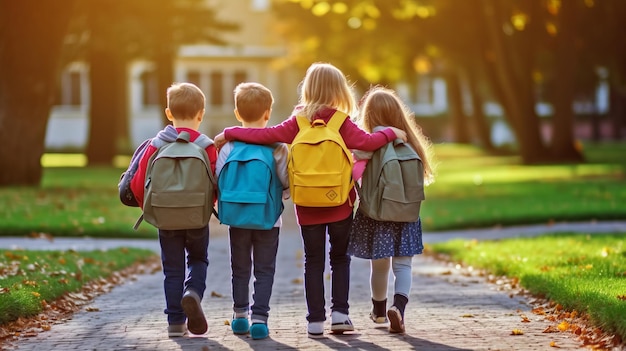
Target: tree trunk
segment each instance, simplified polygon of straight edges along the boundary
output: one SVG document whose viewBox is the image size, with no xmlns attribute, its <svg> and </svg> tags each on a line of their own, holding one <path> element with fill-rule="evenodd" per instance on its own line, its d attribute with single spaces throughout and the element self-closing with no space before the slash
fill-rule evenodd
<svg viewBox="0 0 626 351">
<path fill-rule="evenodd" d="M 485 115 L 483 109 L 483 100 L 480 93 L 478 85 L 478 76 L 475 71 L 479 67 L 478 63 L 475 67 L 468 69 L 468 80 L 473 109 L 473 113 L 472 118 L 474 122 L 474 129 L 481 145 L 485 151 L 492 152 L 495 150 L 491 138 L 491 132 L 490 124 Z"/>
<path fill-rule="evenodd" d="M 504 34 L 502 30 L 503 16 L 500 10 L 501 3 L 497 0 L 483 0 L 483 6 L 485 23 L 486 39 L 492 49 L 494 59 L 493 63 L 495 90 L 501 90 L 502 102 L 506 117 L 510 124 L 516 137 L 522 162 L 529 164 L 542 162 L 546 160 L 547 150 L 539 133 L 539 121 L 534 109 L 535 102 L 532 96 L 531 71 L 528 66 L 528 62 L 534 53 L 526 48 L 522 50 L 512 45 L 506 47 L 505 42 Z M 523 56 L 516 51 L 525 51 Z M 528 60 L 520 60 L 519 57 L 526 57 Z"/>
<path fill-rule="evenodd" d="M 45 133 L 58 77 L 60 54 L 65 34 L 73 12 L 74 0 L 55 0 L 23 1 L 0 1 L 0 78 L 0 138 L 3 142 L 0 152 L 0 186 L 26 185 L 31 186 L 39 185 L 42 177 L 42 167 L 40 161 L 45 145 Z"/>
<path fill-rule="evenodd" d="M 577 25 L 576 16 L 576 4 L 573 2 L 563 1 L 560 15 L 562 20 L 556 46 L 555 55 L 555 82 L 554 87 L 555 91 L 554 112 L 552 124 L 552 137 L 550 150 L 554 161 L 581 161 L 583 158 L 581 153 L 576 149 L 573 132 L 574 124 L 572 105 L 575 93 L 575 82 L 574 80 L 577 63 L 575 51 L 573 54 L 571 47 L 575 37 L 575 29 Z"/>
<path fill-rule="evenodd" d="M 463 108 L 462 91 L 459 75 L 457 71 L 447 72 L 447 77 L 446 79 L 448 88 L 449 104 L 448 113 L 451 121 L 454 134 L 454 142 L 464 144 L 470 144 L 470 134 L 468 129 L 467 116 L 466 116 Z"/>
<path fill-rule="evenodd" d="M 159 101 L 161 108 L 162 121 L 164 126 L 170 123 L 165 114 L 164 111 L 167 106 L 167 102 L 166 91 L 168 87 L 170 87 L 174 80 L 173 67 L 173 55 L 171 51 L 161 50 L 158 57 L 156 59 L 157 80 L 159 96 Z"/>
<path fill-rule="evenodd" d="M 623 90 L 616 86 L 610 86 L 610 94 L 609 111 L 608 116 L 612 127 L 611 130 L 612 131 L 611 135 L 612 139 L 618 141 L 622 139 L 622 130 L 626 124 L 626 94 Z"/>
<path fill-rule="evenodd" d="M 111 165 L 117 151 L 116 144 L 119 119 L 117 115 L 122 112 L 124 100 L 120 99 L 121 91 L 125 91 L 123 82 L 126 76 L 123 61 L 120 57 L 122 48 L 116 44 L 115 34 L 111 30 L 110 21 L 115 20 L 111 8 L 110 0 L 90 0 L 89 18 L 91 26 L 90 47 L 89 51 L 91 95 L 89 137 L 87 147 L 85 151 L 89 165 Z"/>
</svg>

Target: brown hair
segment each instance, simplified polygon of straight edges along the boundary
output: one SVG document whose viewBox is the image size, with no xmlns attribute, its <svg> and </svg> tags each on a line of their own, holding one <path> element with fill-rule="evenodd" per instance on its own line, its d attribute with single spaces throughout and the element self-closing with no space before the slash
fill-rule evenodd
<svg viewBox="0 0 626 351">
<path fill-rule="evenodd" d="M 179 119 L 192 119 L 201 111 L 205 108 L 205 96 L 199 87 L 191 83 L 173 83 L 167 90 L 167 106 L 170 110 L 174 118 Z"/>
<path fill-rule="evenodd" d="M 247 82 L 238 84 L 234 90 L 235 106 L 241 118 L 242 119 L 247 122 L 253 122 L 260 119 L 266 111 L 270 110 L 274 101 L 270 90 L 261 84 L 252 82 Z"/>
<path fill-rule="evenodd" d="M 359 122 L 365 130 L 371 133 L 373 129 L 378 126 L 395 127 L 404 131 L 407 133 L 409 143 L 419 155 L 424 166 L 424 172 L 425 180 L 427 184 L 431 183 L 434 179 L 434 170 L 432 166 L 432 143 L 423 133 L 421 128 L 417 123 L 413 114 L 393 90 L 379 86 L 374 86 L 367 91 L 362 100 L 361 111 Z"/>
<path fill-rule="evenodd" d="M 304 115 L 310 119 L 320 108 L 327 107 L 333 108 L 349 114 L 356 110 L 356 104 L 351 87 L 343 73 L 336 67 L 328 63 L 314 63 L 309 67 L 303 80 L 300 85 L 301 91 L 299 102 L 303 109 L 297 113 Z"/>
</svg>

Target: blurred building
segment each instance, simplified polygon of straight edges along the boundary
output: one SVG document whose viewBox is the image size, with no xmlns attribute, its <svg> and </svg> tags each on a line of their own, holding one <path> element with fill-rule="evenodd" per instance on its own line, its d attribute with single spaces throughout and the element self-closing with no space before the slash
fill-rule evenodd
<svg viewBox="0 0 626 351">
<path fill-rule="evenodd" d="M 209 45 L 189 45 L 181 47 L 174 63 L 174 80 L 196 83 L 207 96 L 206 114 L 200 130 L 212 138 L 226 127 L 238 124 L 233 114 L 234 107 L 232 94 L 235 86 L 242 81 L 256 81 L 270 88 L 275 100 L 270 125 L 278 124 L 288 117 L 298 99 L 298 85 L 305 73 L 303 69 L 296 69 L 289 66 L 287 47 L 273 32 L 274 17 L 270 7 L 271 0 L 206 0 L 208 5 L 217 11 L 217 17 L 225 21 L 236 23 L 241 27 L 237 31 L 220 33 L 221 38 L 229 44 L 225 46 Z M 47 128 L 45 144 L 47 151 L 66 150 L 82 151 L 86 145 L 89 132 L 89 84 L 88 65 L 84 62 L 71 62 L 62 71 L 59 104 L 53 107 Z M 402 98 L 414 112 L 427 134 L 435 141 L 454 141 L 451 123 L 447 84 L 440 71 L 425 60 L 418 60 L 416 70 L 418 77 L 414 86 L 402 83 L 394 87 Z M 124 142 L 128 153 L 163 127 L 163 112 L 158 103 L 160 95 L 165 93 L 157 88 L 154 62 L 137 60 L 127 66 L 127 105 L 129 140 Z M 608 84 L 605 75 L 599 74 L 599 81 L 595 94 L 578 98 L 572 106 L 575 113 L 579 116 L 604 114 L 608 109 Z M 491 139 L 496 146 L 514 143 L 514 136 L 503 117 L 503 110 L 498 104 L 487 101 L 482 108 L 491 125 Z M 589 119 L 576 121 L 575 137 L 585 140 L 597 133 L 601 137 L 610 134 L 611 127 L 609 123 L 598 124 L 595 130 Z M 539 96 L 536 111 L 539 117 L 549 117 L 552 113 L 552 106 Z M 467 116 L 471 116 L 473 108 L 470 102 L 469 91 L 464 88 L 462 109 Z M 547 140 L 551 133 L 548 118 L 542 118 L 542 133 Z"/>
<path fill-rule="evenodd" d="M 221 37 L 230 44 L 226 46 L 200 45 L 182 46 L 174 63 L 174 80 L 196 83 L 207 96 L 206 115 L 200 129 L 209 136 L 214 136 L 224 128 L 238 123 L 234 116 L 233 89 L 239 83 L 245 81 L 256 81 L 270 88 L 275 100 L 270 124 L 278 124 L 287 117 L 297 102 L 297 86 L 305 73 L 280 64 L 286 53 L 286 48 L 271 35 L 272 14 L 269 7 L 270 0 L 206 0 L 217 12 L 217 16 L 222 20 L 239 24 L 240 29 L 231 33 L 224 33 Z M 60 104 L 53 107 L 49 121 L 46 136 L 46 149 L 51 150 L 75 149 L 82 150 L 86 144 L 88 135 L 89 89 L 88 65 L 84 62 L 72 62 L 64 68 L 61 79 Z M 159 96 L 166 93 L 158 91 L 153 62 L 138 60 L 131 63 L 127 68 L 129 133 L 129 147 L 134 148 L 147 138 L 154 136 L 163 126 L 163 112 L 158 103 Z"/>
</svg>

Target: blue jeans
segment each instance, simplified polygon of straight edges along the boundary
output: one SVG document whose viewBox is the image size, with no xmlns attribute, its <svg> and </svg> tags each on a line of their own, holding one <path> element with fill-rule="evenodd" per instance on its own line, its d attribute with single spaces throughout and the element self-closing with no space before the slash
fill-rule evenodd
<svg viewBox="0 0 626 351">
<path fill-rule="evenodd" d="M 347 219 L 331 223 L 301 226 L 301 233 L 305 252 L 304 275 L 305 294 L 308 310 L 307 321 L 312 322 L 326 321 L 324 281 L 326 238 L 326 231 L 328 230 L 330 245 L 331 291 L 331 311 L 336 311 L 347 314 L 349 310 L 348 297 L 349 293 L 351 257 L 347 253 L 350 227 L 352 222 L 352 214 Z"/>
<path fill-rule="evenodd" d="M 209 226 L 203 228 L 186 230 L 159 230 L 159 240 L 161 248 L 161 257 L 164 276 L 164 289 L 167 308 L 163 311 L 167 314 L 168 324 L 185 324 L 186 318 L 180 303 L 185 290 L 193 290 L 202 298 L 206 288 L 206 280 L 208 262 Z"/>
<path fill-rule="evenodd" d="M 252 319 L 267 322 L 270 308 L 269 303 L 273 286 L 279 237 L 279 228 L 275 227 L 269 230 L 254 230 L 229 227 L 231 259 L 233 306 L 234 313 L 246 313 L 251 309 Z M 254 291 L 252 297 L 254 302 L 251 308 L 249 302 L 249 284 L 253 267 L 254 276 Z"/>
</svg>

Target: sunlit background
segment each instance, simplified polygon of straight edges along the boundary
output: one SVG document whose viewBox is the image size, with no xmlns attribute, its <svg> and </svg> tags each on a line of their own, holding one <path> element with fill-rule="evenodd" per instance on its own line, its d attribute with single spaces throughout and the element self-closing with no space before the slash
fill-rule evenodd
<svg viewBox="0 0 626 351">
<path fill-rule="evenodd" d="M 617 44 L 625 35 L 626 2 L 611 0 L 360 0 L 338 1 L 298 0 L 131 0 L 49 1 L 3 2 L 5 28 L 25 21 L 39 24 L 28 33 L 18 29 L 3 32 L 3 51 L 0 117 L 3 133 L 11 130 L 28 135 L 32 150 L 21 155 L 1 154 L 0 164 L 25 164 L 22 171 L 53 164 L 47 153 L 77 153 L 72 165 L 123 165 L 136 146 L 164 127 L 165 89 L 174 81 L 195 82 L 207 95 L 206 117 L 201 128 L 209 137 L 234 124 L 232 90 L 241 81 L 257 81 L 271 88 L 276 101 L 270 124 L 277 124 L 288 117 L 298 98 L 298 85 L 311 62 L 326 61 L 338 66 L 353 84 L 358 99 L 373 83 L 394 88 L 411 108 L 424 131 L 435 143 L 450 142 L 476 145 L 486 151 L 519 155 L 522 163 L 582 162 L 581 142 L 623 139 L 626 134 L 626 46 Z M 29 90 L 38 83 L 42 86 L 37 96 L 12 99 L 15 90 Z M 31 15 L 27 6 L 53 11 L 57 16 Z M 43 57 L 38 53 L 57 40 L 59 49 Z M 48 68 L 37 67 L 37 62 L 55 62 Z M 16 177 L 0 182 L 4 184 L 21 183 Z M 26 98 L 32 106 L 17 105 Z M 25 183 L 37 183 L 39 178 L 34 177 Z"/>
</svg>

